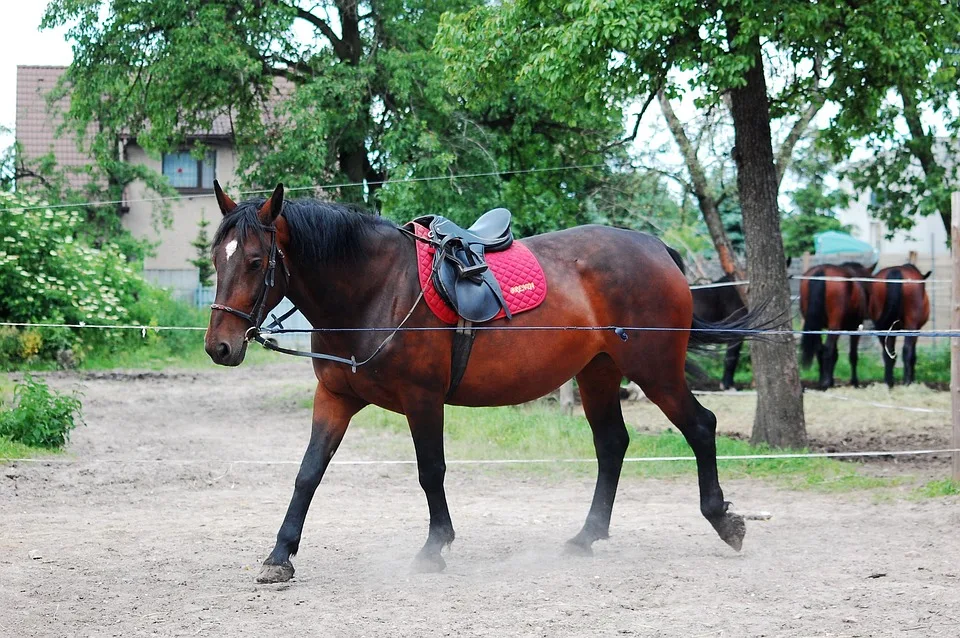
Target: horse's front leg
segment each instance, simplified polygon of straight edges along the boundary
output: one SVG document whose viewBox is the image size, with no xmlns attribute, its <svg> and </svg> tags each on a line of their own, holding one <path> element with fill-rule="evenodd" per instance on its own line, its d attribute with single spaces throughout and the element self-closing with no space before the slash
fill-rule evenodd
<svg viewBox="0 0 960 638">
<path fill-rule="evenodd" d="M 443 445 L 443 400 L 420 404 L 405 409 L 416 452 L 420 483 L 426 497 L 430 516 L 428 537 L 425 544 L 416 557 L 414 566 L 417 570 L 427 572 L 439 572 L 445 568 L 445 562 L 441 555 L 441 550 L 452 543 L 455 537 L 444 490 L 445 465 Z"/>
<path fill-rule="evenodd" d="M 320 384 L 315 395 L 311 436 L 296 479 L 294 492 L 278 534 L 275 547 L 263 565 L 256 582 L 265 583 L 285 582 L 291 579 L 295 570 L 289 558 L 298 552 L 304 521 L 313 496 L 331 459 L 341 442 L 350 420 L 364 405 L 361 401 L 332 394 Z"/>
</svg>

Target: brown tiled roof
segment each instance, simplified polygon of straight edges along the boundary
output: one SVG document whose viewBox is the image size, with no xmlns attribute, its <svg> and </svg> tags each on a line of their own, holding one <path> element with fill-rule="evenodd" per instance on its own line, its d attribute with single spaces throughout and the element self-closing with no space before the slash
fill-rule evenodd
<svg viewBox="0 0 960 638">
<path fill-rule="evenodd" d="M 56 131 L 63 121 L 59 111 L 66 109 L 68 105 L 65 99 L 52 106 L 48 105 L 45 97 L 55 86 L 67 67 L 61 66 L 18 66 L 17 85 L 16 139 L 21 144 L 24 156 L 29 160 L 38 158 L 52 151 L 59 167 L 80 167 L 88 165 L 91 160 L 90 155 L 78 149 L 75 135 L 66 130 L 57 138 Z M 267 120 L 277 121 L 276 107 L 290 95 L 294 85 L 282 78 L 276 78 L 269 102 Z M 210 130 L 194 133 L 198 137 L 233 137 L 233 129 L 230 115 L 224 114 L 216 117 Z M 83 176 L 71 176 L 71 186 L 80 187 L 86 182 Z M 87 132 L 92 135 L 96 132 L 96 124 L 91 124 Z"/>
<path fill-rule="evenodd" d="M 66 130 L 58 138 L 56 131 L 63 121 L 60 111 L 67 106 L 63 100 L 54 105 L 48 105 L 45 96 L 54 88 L 66 67 L 58 66 L 17 66 L 17 85 L 15 135 L 28 161 L 53 152 L 59 167 L 82 167 L 90 164 L 90 156 L 78 149 L 75 135 Z M 87 179 L 79 175 L 71 175 L 70 182 L 73 187 L 82 187 Z M 95 132 L 95 126 L 91 126 L 90 132 Z"/>
</svg>

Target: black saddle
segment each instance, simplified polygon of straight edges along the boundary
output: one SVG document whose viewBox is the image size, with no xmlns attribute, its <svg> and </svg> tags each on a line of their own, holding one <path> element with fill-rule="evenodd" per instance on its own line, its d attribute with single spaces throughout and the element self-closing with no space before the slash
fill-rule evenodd
<svg viewBox="0 0 960 638">
<path fill-rule="evenodd" d="M 430 235 L 436 246 L 432 271 L 432 280 L 441 297 L 463 318 L 472 322 L 485 322 L 497 315 L 502 308 L 508 318 L 512 317 L 498 282 L 486 263 L 485 253 L 506 250 L 512 243 L 511 214 L 506 208 L 496 208 L 484 214 L 468 229 L 461 228 L 452 221 L 441 216 L 425 216 L 414 221 L 430 228 Z"/>
</svg>

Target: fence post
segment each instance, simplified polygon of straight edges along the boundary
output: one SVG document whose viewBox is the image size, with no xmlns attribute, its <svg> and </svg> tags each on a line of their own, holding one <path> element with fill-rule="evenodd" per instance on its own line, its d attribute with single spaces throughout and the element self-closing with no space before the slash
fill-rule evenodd
<svg viewBox="0 0 960 638">
<path fill-rule="evenodd" d="M 952 268 L 952 288 L 951 307 L 952 311 L 951 330 L 960 330 L 960 192 L 953 192 L 952 197 L 951 228 Z M 960 446 L 960 339 L 951 338 L 951 384 L 952 410 L 952 432 L 951 447 L 956 451 Z M 960 481 L 960 452 L 954 451 L 952 455 L 952 476 L 955 481 Z"/>
<path fill-rule="evenodd" d="M 572 414 L 575 403 L 574 390 L 574 384 L 573 379 L 570 379 L 560 387 L 560 405 L 563 412 L 568 415 Z"/>
</svg>

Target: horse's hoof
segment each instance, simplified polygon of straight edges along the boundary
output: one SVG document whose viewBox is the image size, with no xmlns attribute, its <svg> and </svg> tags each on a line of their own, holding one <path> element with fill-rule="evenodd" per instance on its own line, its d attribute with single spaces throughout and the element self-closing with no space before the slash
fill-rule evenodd
<svg viewBox="0 0 960 638">
<path fill-rule="evenodd" d="M 446 562 L 438 552 L 427 554 L 421 553 L 416 556 L 413 562 L 413 568 L 416 573 L 440 573 L 446 568 Z"/>
<path fill-rule="evenodd" d="M 295 570 L 292 564 L 288 561 L 278 565 L 264 563 L 259 574 L 256 579 L 256 583 L 265 584 L 280 583 L 289 581 L 293 577 Z"/>
<path fill-rule="evenodd" d="M 737 551 L 741 550 L 746 530 L 744 518 L 740 515 L 728 512 L 721 517 L 710 521 L 712 525 L 722 540 Z"/>
<path fill-rule="evenodd" d="M 564 554 L 569 556 L 586 557 L 593 557 L 593 551 L 590 545 L 576 539 L 571 539 L 564 544 Z"/>
</svg>

